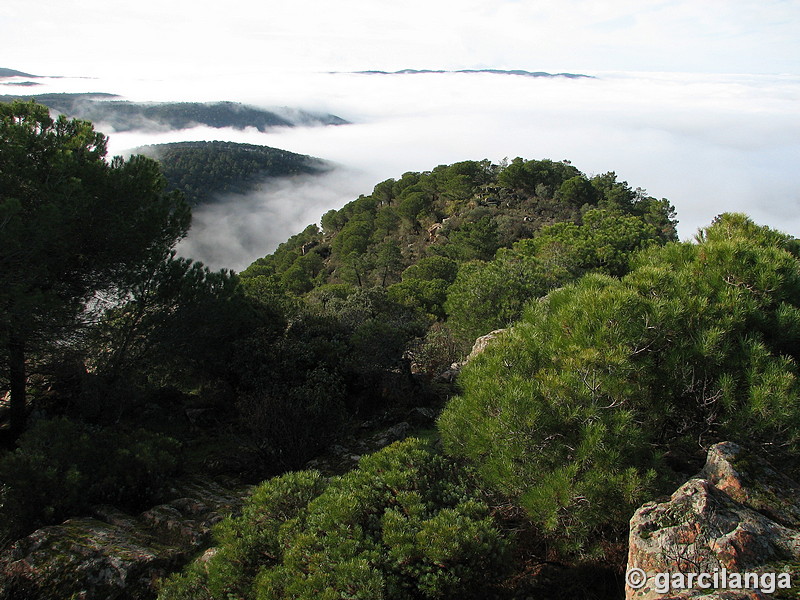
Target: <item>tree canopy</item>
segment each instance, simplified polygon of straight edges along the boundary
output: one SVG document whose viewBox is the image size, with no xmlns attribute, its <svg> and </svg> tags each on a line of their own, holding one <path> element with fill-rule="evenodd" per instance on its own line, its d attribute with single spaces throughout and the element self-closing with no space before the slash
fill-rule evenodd
<svg viewBox="0 0 800 600">
<path fill-rule="evenodd" d="M 699 243 L 673 243 L 638 254 L 630 273 L 619 279 L 595 272 L 528 304 L 522 320 L 464 369 L 460 382 L 464 392 L 450 402 L 439 422 L 446 448 L 453 454 L 472 460 L 486 482 L 521 504 L 539 529 L 573 551 L 588 552 L 598 539 L 620 539 L 635 507 L 658 491 L 668 491 L 676 464 L 690 473 L 696 466 L 687 465 L 696 450 L 725 439 L 757 447 L 794 469 L 800 449 L 800 416 L 798 368 L 800 332 L 800 256 L 796 239 L 755 224 L 742 215 L 724 215 L 700 233 Z"/>
<path fill-rule="evenodd" d="M 164 179 L 157 163 L 144 157 L 106 161 L 106 138 L 88 122 L 62 117 L 52 120 L 46 107 L 32 103 L 0 104 L 0 227 L 3 241 L 0 247 L 0 336 L 12 400 L 12 430 L 18 434 L 24 424 L 27 359 L 32 350 L 41 351 L 73 335 L 76 322 L 87 313 L 89 300 L 106 294 L 119 298 L 144 265 L 164 260 L 175 243 L 185 235 L 190 222 L 190 210 L 179 193 L 166 193 Z"/>
</svg>

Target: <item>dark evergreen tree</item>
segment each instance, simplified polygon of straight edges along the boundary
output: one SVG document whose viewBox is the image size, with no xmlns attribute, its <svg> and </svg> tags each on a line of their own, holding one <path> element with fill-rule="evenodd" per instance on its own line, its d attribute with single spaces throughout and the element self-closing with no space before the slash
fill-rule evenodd
<svg viewBox="0 0 800 600">
<path fill-rule="evenodd" d="M 51 346 L 62 344 L 76 331 L 75 326 L 90 308 L 89 300 L 111 292 L 117 298 L 145 264 L 165 259 L 173 245 L 187 233 L 191 213 L 179 193 L 165 193 L 165 182 L 157 163 L 142 157 L 106 162 L 106 139 L 87 122 L 60 117 L 53 121 L 44 105 L 17 102 L 0 105 L 0 228 L 3 234 L 0 249 L 0 339 L 5 356 L 11 396 L 11 434 L 18 435 L 24 428 L 26 409 L 26 383 L 29 358 Z"/>
</svg>

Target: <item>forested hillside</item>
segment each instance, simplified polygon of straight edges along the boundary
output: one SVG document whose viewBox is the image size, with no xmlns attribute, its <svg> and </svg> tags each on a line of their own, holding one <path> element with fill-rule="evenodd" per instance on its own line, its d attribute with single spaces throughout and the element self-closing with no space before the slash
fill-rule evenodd
<svg viewBox="0 0 800 600">
<path fill-rule="evenodd" d="M 267 110 L 234 102 L 186 102 L 144 103 L 119 100 L 117 95 L 104 93 L 52 93 L 28 96 L 0 96 L 0 103 L 31 99 L 69 117 L 101 123 L 119 132 L 136 130 L 151 131 L 162 131 L 195 127 L 201 125 L 217 128 L 231 127 L 236 129 L 255 128 L 262 132 L 277 127 L 291 127 L 299 125 L 344 125 L 346 121 L 334 115 L 313 113 L 295 109 Z"/>
<path fill-rule="evenodd" d="M 215 141 L 211 142 L 183 142 L 146 146 L 134 149 L 132 153 L 140 153 L 158 160 L 170 188 L 183 192 L 193 206 L 213 200 L 219 194 L 246 194 L 270 178 L 322 173 L 330 167 L 325 162 L 311 157 L 269 147 L 229 142 Z"/>
<path fill-rule="evenodd" d="M 445 324 L 465 347 L 479 335 L 518 319 L 525 302 L 592 270 L 618 276 L 626 273 L 628 256 L 636 250 L 675 239 L 674 209 L 666 199 L 658 200 L 618 180 L 614 172 L 588 177 L 568 162 L 516 159 L 500 166 L 485 160 L 443 165 L 425 173 L 410 173 L 378 183 L 371 194 L 321 216 L 321 229 L 314 224 L 289 239 L 272 254 L 256 261 L 241 274 L 246 284 L 271 277 L 289 292 L 324 304 L 330 296 L 347 296 L 357 290 L 380 290 L 390 302 L 413 310 L 431 323 Z"/>
<path fill-rule="evenodd" d="M 34 78 L 38 77 L 38 76 L 8 68 L 0 68 L 0 78 L 23 77 Z"/>
<path fill-rule="evenodd" d="M 168 531 L 129 581 L 121 577 L 117 597 L 174 600 L 284 599 L 621 598 L 628 522 L 636 506 L 665 494 L 698 471 L 708 447 L 725 439 L 750 447 L 790 474 L 800 472 L 800 355 L 800 242 L 738 214 L 722 214 L 691 242 L 677 242 L 673 207 L 609 173 L 588 176 L 565 160 L 466 161 L 388 179 L 293 237 L 241 273 L 215 272 L 173 251 L 189 227 L 190 209 L 182 193 L 171 190 L 160 164 L 144 156 L 106 161 L 106 138 L 86 122 L 51 116 L 41 104 L 0 102 L 0 284 L 0 350 L 3 390 L 8 390 L 0 456 L 0 561 L 0 598 L 109 598 L 88 576 L 99 563 L 81 560 L 73 520 L 52 543 L 42 528 L 72 517 L 100 515 L 128 527 L 139 512 Z M 176 503 L 193 515 L 203 511 L 176 490 L 198 478 L 230 478 L 255 485 L 240 514 L 216 521 L 211 550 L 201 558 L 157 554 L 183 532 Z M 97 541 L 115 570 L 131 556 L 130 551 Z M 206 171 L 204 145 L 181 165 L 190 174 Z M 477 336 L 500 329 L 481 353 L 462 363 Z M 53 554 L 37 572 L 25 549 Z M 173 508 L 141 513 L 166 498 Z M 189 561 L 183 571 L 153 582 Z"/>
</svg>

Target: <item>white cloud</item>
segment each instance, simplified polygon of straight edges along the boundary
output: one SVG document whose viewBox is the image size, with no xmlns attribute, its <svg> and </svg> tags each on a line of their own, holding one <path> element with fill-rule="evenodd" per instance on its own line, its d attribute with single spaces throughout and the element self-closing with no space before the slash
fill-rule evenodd
<svg viewBox="0 0 800 600">
<path fill-rule="evenodd" d="M 338 207 L 357 196 L 365 184 L 363 173 L 342 169 L 317 177 L 302 177 L 273 181 L 263 188 L 247 195 L 233 195 L 222 198 L 219 202 L 194 209 L 192 228 L 188 237 L 178 247 L 179 254 L 201 260 L 212 268 L 232 268 L 238 271 L 244 269 L 255 259 L 266 255 L 291 236 L 303 230 L 308 224 L 318 222 L 321 215 L 332 207 Z"/>
<path fill-rule="evenodd" d="M 687 238 L 722 211 L 745 211 L 760 222 L 800 236 L 800 174 L 796 167 L 800 151 L 800 77 L 606 73 L 596 79 L 531 79 L 509 76 L 447 74 L 406 76 L 332 75 L 274 76 L 271 86 L 260 87 L 257 80 L 231 80 L 226 88 L 232 97 L 265 105 L 285 104 L 330 111 L 355 122 L 343 127 L 281 129 L 267 133 L 202 128 L 160 135 L 112 134 L 112 151 L 144 143 L 199 139 L 223 139 L 267 145 L 316 156 L 342 164 L 348 169 L 319 181 L 284 183 L 276 189 L 198 216 L 194 237 L 211 235 L 215 241 L 231 239 L 231 259 L 202 253 L 197 256 L 216 266 L 244 266 L 331 209 L 370 191 L 376 182 L 410 171 L 420 171 L 461 160 L 512 157 L 567 159 L 589 175 L 613 170 L 632 186 L 646 188 L 653 196 L 669 198 L 677 207 L 682 237 Z M 240 240 L 255 240 L 265 216 L 271 227 L 263 229 L 264 240 L 255 245 Z M 185 88 L 206 98 L 214 86 Z M 191 250 L 207 252 L 212 237 Z M 160 86 L 162 98 L 181 91 Z"/>
<path fill-rule="evenodd" d="M 232 72 L 212 77 L 181 74 L 164 78 L 133 78 L 125 70 L 97 81 L 61 79 L 48 81 L 45 90 L 117 92 L 135 100 L 235 100 L 266 106 L 285 106 L 331 112 L 355 123 L 344 127 L 287 129 L 265 133 L 204 128 L 159 134 L 112 134 L 111 153 L 147 143 L 222 139 L 273 146 L 337 162 L 349 169 L 320 183 L 281 184 L 276 196 L 263 195 L 243 201 L 235 211 L 270 216 L 271 227 L 260 247 L 234 240 L 237 222 L 249 231 L 238 237 L 254 239 L 255 235 L 246 216 L 208 214 L 208 233 L 232 241 L 230 257 L 198 256 L 217 266 L 239 266 L 264 253 L 326 211 L 371 190 L 378 181 L 460 160 L 510 157 L 568 159 L 589 174 L 613 170 L 632 185 L 646 188 L 652 195 L 669 198 L 677 207 L 682 237 L 688 237 L 722 211 L 742 210 L 764 223 L 800 236 L 800 170 L 800 76 L 598 72 L 598 79 L 530 79 L 508 76 L 446 74 L 442 75 L 388 76 L 297 72 L 265 73 L 259 67 L 245 62 Z M 536 34 L 541 45 L 557 39 L 560 27 L 573 27 L 596 41 L 608 35 L 632 36 L 631 49 L 648 35 L 656 35 L 661 20 L 673 28 L 714 7 L 720 15 L 713 37 L 721 47 L 744 34 L 739 22 L 718 3 L 644 2 L 634 17 L 630 1 L 609 2 L 603 11 L 594 3 L 570 0 L 560 4 L 528 2 L 489 4 L 479 10 L 467 3 L 467 15 L 454 13 L 452 32 L 464 32 L 474 14 L 486 22 L 486 41 L 471 33 L 467 38 L 476 40 L 476 54 L 498 48 L 490 34 L 504 24 L 518 23 L 507 30 L 509 43 Z M 767 23 L 779 38 L 797 3 L 767 2 L 760 17 L 751 1 L 725 3 L 758 23 Z M 410 22 L 400 13 L 397 28 L 388 31 L 381 11 L 373 7 L 360 20 L 371 25 L 370 36 L 400 39 Z M 332 19 L 330 36 L 356 35 L 357 24 L 341 25 L 328 7 L 311 21 L 317 29 Z M 449 14 L 445 4 L 432 6 L 425 30 L 433 32 Z M 552 32 L 538 25 L 527 34 L 525 24 L 537 19 L 557 26 Z M 299 13 L 293 4 L 281 16 L 292 21 Z M 270 34 L 289 35 L 289 29 L 278 22 Z M 239 16 L 221 16 L 225 28 L 239 22 Z M 288 212 L 264 207 L 271 197 Z M 692 30 L 670 34 L 691 41 Z M 306 199 L 300 204 L 289 202 L 292 195 Z M 259 30 L 256 20 L 244 33 Z M 351 2 L 342 7 L 351 11 L 358 3 Z M 201 228 L 199 215 L 194 237 Z"/>
</svg>

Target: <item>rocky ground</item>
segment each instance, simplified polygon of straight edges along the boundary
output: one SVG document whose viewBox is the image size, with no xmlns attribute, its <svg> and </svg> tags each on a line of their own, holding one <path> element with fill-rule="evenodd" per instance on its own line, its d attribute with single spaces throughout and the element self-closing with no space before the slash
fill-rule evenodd
<svg viewBox="0 0 800 600">
<path fill-rule="evenodd" d="M 667 502 L 645 504 L 635 513 L 630 526 L 628 571 L 640 569 L 641 579 L 626 588 L 626 600 L 654 600 L 702 598 L 706 600 L 718 600 L 781 598 L 800 598 L 800 485 L 777 471 L 768 463 L 736 444 L 724 441 L 709 449 L 706 465 L 698 476 L 689 480 L 676 491 Z M 703 580 L 691 581 L 688 574 L 710 574 Z M 665 576 L 658 574 L 671 573 L 671 589 L 666 590 Z M 737 578 L 751 573 L 751 585 L 746 581 L 737 582 Z M 787 579 L 793 586 L 780 587 Z"/>
<path fill-rule="evenodd" d="M 92 516 L 72 518 L 59 525 L 45 527 L 16 542 L 0 554 L 0 600 L 40 600 L 69 598 L 73 600 L 142 600 L 155 598 L 159 579 L 179 569 L 212 546 L 212 526 L 227 515 L 237 513 L 252 487 L 224 478 L 195 478 L 178 481 L 166 496 L 171 499 L 137 515 L 130 515 L 110 506 L 95 506 Z M 398 422 L 398 415 L 383 415 L 362 423 L 351 434 L 307 465 L 329 475 L 341 473 L 353 468 L 363 456 L 410 435 L 433 431 L 436 410 L 428 408 L 413 408 Z"/>
<path fill-rule="evenodd" d="M 74 600 L 107 600 L 153 598 L 158 579 L 180 567 L 211 543 L 211 528 L 216 522 L 239 509 L 251 488 L 232 481 L 215 481 L 193 478 L 178 482 L 169 493 L 170 500 L 138 515 L 129 515 L 109 506 L 95 506 L 93 516 L 70 519 L 61 524 L 42 528 L 13 544 L 0 555 L 0 598 L 7 600 L 70 598 Z"/>
</svg>

